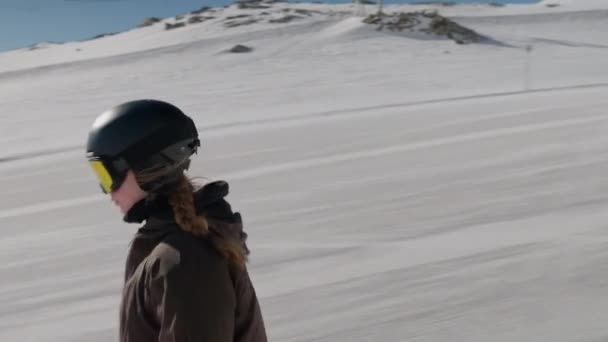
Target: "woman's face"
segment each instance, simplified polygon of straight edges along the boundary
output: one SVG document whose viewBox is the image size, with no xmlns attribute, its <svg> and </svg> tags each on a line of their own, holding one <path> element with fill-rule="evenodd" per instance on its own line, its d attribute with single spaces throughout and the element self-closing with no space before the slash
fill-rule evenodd
<svg viewBox="0 0 608 342">
<path fill-rule="evenodd" d="M 125 179 L 120 188 L 115 191 L 111 193 L 111 198 L 115 205 L 119 207 L 124 216 L 133 206 L 135 204 L 146 197 L 147 193 L 140 188 L 138 183 L 137 183 L 135 175 L 132 171 L 128 171 L 127 175 Z"/>
</svg>

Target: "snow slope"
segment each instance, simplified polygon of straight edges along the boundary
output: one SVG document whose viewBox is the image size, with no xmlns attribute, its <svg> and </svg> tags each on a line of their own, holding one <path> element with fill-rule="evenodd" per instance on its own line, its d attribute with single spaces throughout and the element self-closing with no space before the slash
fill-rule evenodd
<svg viewBox="0 0 608 342">
<path fill-rule="evenodd" d="M 107 198 L 99 194 L 84 158 L 83 144 L 93 119 L 106 108 L 132 98 L 155 97 L 175 102 L 193 115 L 203 135 L 203 148 L 193 164 L 193 174 L 231 183 L 230 201 L 244 216 L 252 251 L 251 274 L 260 295 L 271 341 L 603 341 L 608 337 L 606 296 L 608 252 L 608 97 L 608 41 L 605 23 L 608 5 L 602 1 L 554 1 L 562 5 L 459 6 L 440 8 L 441 13 L 502 43 L 460 46 L 446 39 L 414 39 L 378 32 L 362 24 L 350 5 L 281 4 L 269 11 L 278 16 L 285 7 L 322 11 L 288 24 L 257 23 L 235 28 L 223 27 L 224 19 L 244 11 L 228 7 L 214 20 L 165 32 L 161 24 L 95 40 L 0 53 L 0 324 L 0 341 L 108 341 L 116 338 L 118 304 L 125 253 L 135 227 L 125 226 Z M 254 46 L 254 53 L 236 55 L 221 53 L 237 43 Z M 422 8 L 403 5 L 389 10 Z"/>
</svg>

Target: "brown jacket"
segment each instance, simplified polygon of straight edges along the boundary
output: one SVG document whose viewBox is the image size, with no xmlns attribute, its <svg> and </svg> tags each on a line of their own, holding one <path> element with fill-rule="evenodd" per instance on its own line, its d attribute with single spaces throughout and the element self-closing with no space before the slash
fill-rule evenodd
<svg viewBox="0 0 608 342">
<path fill-rule="evenodd" d="M 174 220 L 172 212 L 166 201 L 160 197 L 153 201 L 145 200 L 135 205 L 125 218 L 127 222 L 146 222 L 133 239 L 126 263 L 125 278 L 120 314 L 120 342 L 267 342 L 264 323 L 256 294 L 247 270 L 231 264 L 216 251 L 208 239 L 195 237 L 181 230 Z M 195 201 L 198 213 L 204 212 L 215 224 L 214 228 L 245 243 L 246 235 L 243 231 L 240 214 L 232 212 L 230 206 L 224 199 L 228 192 L 228 183 L 214 181 L 195 193 Z"/>
</svg>

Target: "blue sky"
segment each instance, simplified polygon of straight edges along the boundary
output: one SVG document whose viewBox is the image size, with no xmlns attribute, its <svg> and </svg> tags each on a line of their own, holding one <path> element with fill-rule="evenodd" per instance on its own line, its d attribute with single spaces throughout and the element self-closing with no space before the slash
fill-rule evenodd
<svg viewBox="0 0 608 342">
<path fill-rule="evenodd" d="M 102 33 L 123 31 L 134 27 L 146 17 L 154 16 L 161 17 L 168 17 L 187 12 L 205 6 L 221 6 L 231 3 L 231 0 L 213 0 L 209 1 L 195 0 L 0 0 L 0 31 L 2 35 L 0 42 L 0 51 L 24 47 L 43 41 L 54 41 L 58 42 L 85 39 Z M 534 3 L 538 0 L 493 0 L 494 2 L 511 3 Z M 451 0 L 460 3 L 475 2 L 485 2 L 482 0 Z M 393 3 L 415 2 L 416 1 L 384 0 Z M 351 0 L 331 0 L 330 2 L 351 2 Z"/>
</svg>

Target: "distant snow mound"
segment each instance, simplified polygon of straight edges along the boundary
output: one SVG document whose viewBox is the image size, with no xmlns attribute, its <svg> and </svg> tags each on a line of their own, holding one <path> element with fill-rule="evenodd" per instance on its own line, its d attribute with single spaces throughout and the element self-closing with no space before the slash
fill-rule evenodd
<svg viewBox="0 0 608 342">
<path fill-rule="evenodd" d="M 550 5 L 559 6 L 561 5 L 578 7 L 582 8 L 597 7 L 601 8 L 606 6 L 607 0 L 541 0 L 539 3 L 542 5 Z"/>
<path fill-rule="evenodd" d="M 162 19 L 161 18 L 153 17 L 149 17 L 145 19 L 136 27 L 141 28 L 154 25 L 154 24 L 162 21 Z"/>
<path fill-rule="evenodd" d="M 262 9 L 258 7 L 246 7 L 243 11 L 242 7 L 238 7 L 238 12 L 232 12 L 234 15 L 227 16 L 223 18 L 224 26 L 228 28 L 254 24 L 260 22 L 275 24 L 281 24 L 290 23 L 296 21 L 300 21 L 307 18 L 312 18 L 319 15 L 330 15 L 320 11 L 298 8 L 280 7 L 272 8 L 272 4 L 279 1 L 277 0 L 252 1 L 244 2 L 245 3 L 250 5 L 265 4 L 264 11 L 255 11 Z M 242 4 L 243 2 L 239 2 L 236 4 Z M 250 11 L 250 9 L 254 9 L 254 11 Z M 234 14 L 235 13 L 242 13 L 240 14 Z"/>
<path fill-rule="evenodd" d="M 433 37 L 445 37 L 453 40 L 459 44 L 464 44 L 477 43 L 486 40 L 487 38 L 470 29 L 460 25 L 453 21 L 440 15 L 435 11 L 420 11 L 416 12 L 401 12 L 389 14 L 379 13 L 370 15 L 364 19 L 364 23 L 377 26 L 378 31 L 387 30 L 393 32 L 400 32 L 415 33 Z"/>
<path fill-rule="evenodd" d="M 96 35 L 89 40 L 92 40 L 99 39 L 111 36 L 118 34 L 118 32 L 111 32 L 109 33 L 105 33 Z"/>
<path fill-rule="evenodd" d="M 457 5 L 457 3 L 452 1 L 418 1 L 411 3 L 414 5 L 429 5 L 444 6 L 448 7 L 449 6 L 453 6 Z"/>
<path fill-rule="evenodd" d="M 257 22 L 261 20 L 259 19 L 254 17 L 250 14 L 242 14 L 238 15 L 230 16 L 224 18 L 224 26 L 229 28 L 247 25 L 249 25 Z"/>
<path fill-rule="evenodd" d="M 63 43 L 51 42 L 42 42 L 31 45 L 27 49 L 32 51 L 35 50 L 43 49 L 51 47 L 58 45 L 60 45 Z"/>
<path fill-rule="evenodd" d="M 185 27 L 186 25 L 186 23 L 182 22 L 177 22 L 175 23 L 165 23 L 165 30 L 170 30 L 178 28 Z"/>
<path fill-rule="evenodd" d="M 537 5 L 547 8 L 559 8 L 563 10 L 572 11 L 585 11 L 604 10 L 608 9 L 608 0 L 541 0 Z"/>
<path fill-rule="evenodd" d="M 191 15 L 197 15 L 210 11 L 212 11 L 212 8 L 208 6 L 204 6 L 196 10 L 190 12 Z"/>
<path fill-rule="evenodd" d="M 235 2 L 235 3 L 239 9 L 267 9 L 271 7 L 271 5 L 275 3 L 286 2 L 285 0 L 240 0 Z"/>
<path fill-rule="evenodd" d="M 459 3 L 452 1 L 417 1 L 410 4 L 415 5 L 430 5 L 434 6 L 447 7 L 457 6 L 460 4 Z M 485 5 L 495 7 L 504 7 L 505 5 L 501 3 L 497 2 L 491 2 L 487 3 L 481 3 L 477 5 Z"/>
<path fill-rule="evenodd" d="M 189 17 L 187 22 L 188 24 L 192 24 L 201 23 L 207 20 L 214 19 L 214 17 L 210 16 L 202 17 L 204 16 L 197 15 L 193 15 Z"/>
<path fill-rule="evenodd" d="M 233 53 L 248 53 L 253 51 L 253 48 L 245 45 L 238 44 L 226 51 L 224 52 Z"/>
</svg>

